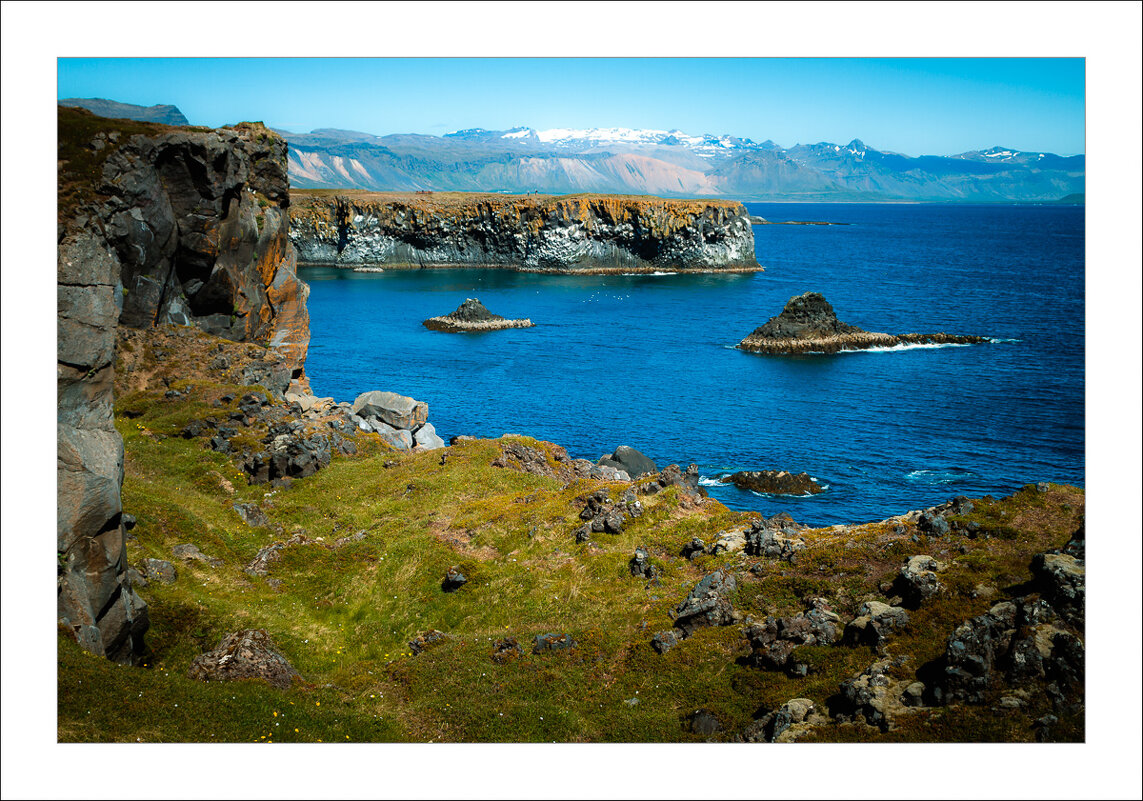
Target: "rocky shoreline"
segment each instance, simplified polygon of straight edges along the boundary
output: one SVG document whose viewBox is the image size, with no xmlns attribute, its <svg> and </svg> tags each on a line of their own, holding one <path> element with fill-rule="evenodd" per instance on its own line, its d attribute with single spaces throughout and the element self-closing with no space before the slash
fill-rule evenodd
<svg viewBox="0 0 1143 801">
<path fill-rule="evenodd" d="M 972 345 L 993 342 L 990 338 L 972 335 L 957 335 L 944 333 L 924 334 L 893 334 L 870 332 L 840 321 L 833 308 L 820 293 L 808 292 L 790 299 L 781 313 L 740 341 L 736 347 L 747 352 L 779 355 L 826 354 L 875 348 L 890 348 L 911 345 Z"/>
</svg>

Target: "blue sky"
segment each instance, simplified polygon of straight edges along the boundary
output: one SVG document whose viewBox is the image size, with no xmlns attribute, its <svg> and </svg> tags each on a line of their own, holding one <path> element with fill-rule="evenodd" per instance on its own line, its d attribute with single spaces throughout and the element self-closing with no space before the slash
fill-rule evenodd
<svg viewBox="0 0 1143 801">
<path fill-rule="evenodd" d="M 825 141 L 844 143 L 858 137 L 870 146 L 912 155 L 957 153 L 996 145 L 1064 154 L 1085 153 L 1084 59 L 1080 58 L 810 59 L 526 58 L 238 59 L 58 59 L 58 97 L 101 97 L 143 105 L 170 103 L 178 106 L 192 123 L 215 126 L 251 119 L 296 132 L 327 126 L 371 132 L 441 134 L 466 127 L 610 127 L 677 129 L 690 133 L 729 134 L 787 145 Z"/>
</svg>

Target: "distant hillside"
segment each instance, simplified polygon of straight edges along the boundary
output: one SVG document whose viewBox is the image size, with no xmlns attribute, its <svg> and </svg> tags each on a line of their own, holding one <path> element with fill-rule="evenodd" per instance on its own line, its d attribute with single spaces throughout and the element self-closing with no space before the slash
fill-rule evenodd
<svg viewBox="0 0 1143 801">
<path fill-rule="evenodd" d="M 175 105 L 154 105 L 148 107 L 123 103 L 101 98 L 67 98 L 58 101 L 58 105 L 84 108 L 101 117 L 133 120 L 183 126 L 189 125 L 189 121 Z"/>
<path fill-rule="evenodd" d="M 289 166 L 291 185 L 303 188 L 353 188 L 380 191 L 418 190 L 564 193 L 593 192 L 671 196 L 721 196 L 741 199 L 838 201 L 899 200 L 994 202 L 1017 201 L 1052 201 L 1085 191 L 1085 158 L 996 147 L 949 156 L 909 156 L 873 149 L 856 139 L 845 145 L 822 143 L 784 148 L 771 141 L 757 143 L 744 138 L 618 128 L 577 130 L 517 128 L 505 131 L 466 129 L 440 137 L 416 134 L 377 135 L 337 129 L 319 129 L 303 135 L 280 130 L 290 145 Z"/>
</svg>

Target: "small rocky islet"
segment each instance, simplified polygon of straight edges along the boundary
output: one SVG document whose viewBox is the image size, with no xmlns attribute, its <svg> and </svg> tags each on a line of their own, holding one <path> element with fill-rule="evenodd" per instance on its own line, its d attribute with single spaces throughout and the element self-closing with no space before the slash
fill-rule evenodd
<svg viewBox="0 0 1143 801">
<path fill-rule="evenodd" d="M 740 488 L 763 494 L 798 495 L 810 495 L 823 493 L 826 489 L 807 473 L 793 473 L 782 470 L 762 470 L 758 471 L 739 471 L 719 478 L 720 483 L 731 483 Z"/>
<path fill-rule="evenodd" d="M 833 354 L 841 351 L 923 344 L 946 345 L 962 345 L 983 344 L 993 341 L 987 337 L 941 333 L 927 334 L 893 334 L 870 332 L 839 320 L 831 304 L 819 292 L 807 292 L 789 300 L 780 314 L 758 328 L 738 343 L 737 349 L 757 353 L 787 355 L 814 353 Z"/>
<path fill-rule="evenodd" d="M 476 298 L 468 298 L 452 313 L 427 319 L 422 324 L 431 330 L 451 333 L 480 332 L 520 328 L 531 328 L 535 325 L 529 318 L 517 319 L 508 319 L 492 313 Z"/>
</svg>

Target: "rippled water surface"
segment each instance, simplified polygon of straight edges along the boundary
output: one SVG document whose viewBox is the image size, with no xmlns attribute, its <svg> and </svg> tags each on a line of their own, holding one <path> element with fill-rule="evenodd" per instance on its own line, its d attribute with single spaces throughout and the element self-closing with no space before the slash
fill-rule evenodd
<svg viewBox="0 0 1143 801">
<path fill-rule="evenodd" d="M 740 468 L 806 470 L 829 488 L 813 498 L 764 497 L 722 484 L 707 489 L 733 508 L 790 512 L 797 520 L 816 525 L 878 519 L 958 495 L 1005 494 L 1030 481 L 1084 482 L 1084 210 L 1076 207 L 747 203 L 748 210 L 769 220 L 826 220 L 847 226 L 755 225 L 756 257 L 767 272 L 747 275 L 546 276 L 482 270 L 363 273 L 306 267 L 301 276 L 309 283 L 312 338 L 307 365 L 314 393 L 350 401 L 363 390 L 388 389 L 425 401 L 440 435 L 522 433 L 563 444 L 573 456 L 594 459 L 623 443 L 637 448 L 660 464 L 696 462 L 708 480 Z M 825 294 L 842 320 L 872 331 L 975 333 L 1006 341 L 990 345 L 781 357 L 739 353 L 732 345 L 780 311 L 790 296 L 813 290 Z M 421 320 L 452 311 L 467 297 L 478 297 L 497 315 L 533 318 L 536 328 L 476 334 L 449 334 L 425 330 Z"/>
</svg>

